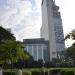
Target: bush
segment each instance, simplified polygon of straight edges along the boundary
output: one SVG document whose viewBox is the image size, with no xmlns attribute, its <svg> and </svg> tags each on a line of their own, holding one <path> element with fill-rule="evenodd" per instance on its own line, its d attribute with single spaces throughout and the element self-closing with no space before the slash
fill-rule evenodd
<svg viewBox="0 0 75 75">
<path fill-rule="evenodd" d="M 40 71 L 32 71 L 32 74 L 30 75 L 41 75 Z"/>
<path fill-rule="evenodd" d="M 23 75 L 30 75 L 30 73 L 24 72 Z"/>
<path fill-rule="evenodd" d="M 60 73 L 61 70 L 59 69 L 52 69 L 54 70 L 50 70 L 50 74 L 53 75 L 58 75 L 56 74 Z"/>
<path fill-rule="evenodd" d="M 11 75 L 11 72 L 3 72 L 3 75 Z M 12 72 L 12 75 L 15 75 L 15 72 Z"/>
<path fill-rule="evenodd" d="M 74 72 L 72 71 L 61 71 L 61 75 L 74 75 Z"/>
<path fill-rule="evenodd" d="M 42 70 L 41 75 L 48 75 L 48 71 L 44 72 Z"/>
</svg>

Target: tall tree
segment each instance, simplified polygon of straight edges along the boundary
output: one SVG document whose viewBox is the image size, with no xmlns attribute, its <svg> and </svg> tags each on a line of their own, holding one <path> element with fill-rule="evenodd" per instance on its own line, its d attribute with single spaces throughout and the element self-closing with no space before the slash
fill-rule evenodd
<svg viewBox="0 0 75 75">
<path fill-rule="evenodd" d="M 0 60 L 2 60 L 6 61 L 11 60 L 13 62 L 19 60 L 17 59 L 21 59 L 24 60 L 29 58 L 29 57 L 26 53 L 25 54 L 20 42 L 16 41 L 9 40 L 5 40 L 1 42 L 3 43 L 0 45 Z"/>
<path fill-rule="evenodd" d="M 10 39 L 15 40 L 17 39 L 12 35 L 14 34 L 12 34 L 8 31 L 2 27 L 0 25 L 0 43 L 1 45 L 1 41 L 4 40 Z"/>
<path fill-rule="evenodd" d="M 6 30 L 4 28 L 0 27 L 0 63 L 3 62 L 10 62 L 8 61 L 12 62 L 10 63 L 18 61 L 19 59 L 22 60 L 28 60 L 30 58 L 29 54 L 25 52 L 20 41 L 16 41 L 16 38 L 12 35 L 14 34 L 12 34 Z"/>
<path fill-rule="evenodd" d="M 70 39 L 75 40 L 75 30 L 73 30 L 68 34 L 66 35 L 65 40 L 72 38 Z"/>
<path fill-rule="evenodd" d="M 75 63 L 75 42 L 71 45 L 73 46 L 71 46 L 67 48 L 66 47 L 65 56 L 66 60 L 73 64 Z M 70 39 L 75 40 L 75 30 L 71 30 L 73 31 L 69 33 L 65 38 L 65 40 L 72 38 Z"/>
<path fill-rule="evenodd" d="M 13 62 L 17 62 L 20 58 L 20 60 L 25 60 L 29 58 L 29 57 L 26 53 L 25 54 L 20 42 L 19 41 L 11 40 L 3 40 L 0 46 L 0 63 L 4 62 L 6 62 L 10 64 L 11 64 L 11 75 L 12 75 L 12 72 Z M 2 61 L 3 62 L 1 62 L 1 61 Z M 11 62 L 9 62 L 9 61 L 10 61 Z"/>
</svg>

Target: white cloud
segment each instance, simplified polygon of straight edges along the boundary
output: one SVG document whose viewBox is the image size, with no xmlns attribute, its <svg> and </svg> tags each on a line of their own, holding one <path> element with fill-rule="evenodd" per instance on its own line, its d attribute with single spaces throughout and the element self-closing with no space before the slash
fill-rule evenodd
<svg viewBox="0 0 75 75">
<path fill-rule="evenodd" d="M 4 27 L 8 27 L 12 28 L 14 34 L 16 35 L 17 39 L 30 38 L 35 37 L 39 37 L 41 22 L 41 1 L 43 0 L 0 0 L 0 25 L 2 25 Z M 56 0 L 56 3 L 60 6 L 60 10 L 62 18 L 63 26 L 64 26 L 64 30 L 65 34 L 66 34 L 74 28 L 75 28 L 75 20 L 74 22 L 75 18 L 75 9 L 74 11 L 75 4 L 75 0 Z"/>
<path fill-rule="evenodd" d="M 64 29 L 65 35 L 73 29 L 75 29 L 75 20 L 74 22 L 75 18 L 75 9 L 74 11 L 75 4 L 75 0 L 56 0 L 56 3 L 60 6 L 60 10 L 62 18 L 63 25 Z"/>
<path fill-rule="evenodd" d="M 40 9 L 39 4 L 37 1 L 41 2 L 38 0 L 34 0 L 34 3 L 36 3 L 34 8 L 33 6 L 33 0 L 31 4 L 30 0 L 6 0 L 6 2 L 0 7 L 0 11 L 3 11 L 1 12 L 0 13 L 0 17 L 1 15 L 0 20 L 0 25 L 5 26 L 3 27 L 8 27 L 12 28 L 14 34 L 16 35 L 17 39 L 22 40 L 24 38 L 25 38 L 39 37 L 39 31 L 40 27 L 39 27 L 41 24 L 41 19 L 40 15 L 41 15 L 40 11 L 41 7 Z"/>
<path fill-rule="evenodd" d="M 2 15 L 2 17 L 0 17 L 0 20 L 1 22 L 0 23 L 2 23 L 2 25 L 5 25 L 6 24 L 11 27 L 10 25 L 15 25 L 18 24 L 23 19 L 24 15 L 26 15 L 31 9 L 30 9 L 31 6 L 30 6 L 31 4 L 28 1 L 22 2 L 21 0 L 16 0 L 16 1 L 14 0 L 14 1 L 13 0 L 8 0 L 9 2 L 6 3 L 9 3 L 9 7 L 11 8 L 7 10 L 6 10 L 7 9 L 7 5 L 5 9 L 3 9 L 3 10 L 6 10 L 5 13 L 4 13 L 4 11 L 2 13 L 4 13 L 4 14 L 0 14 L 0 15 Z M 2 11 L 2 10 L 1 11 Z"/>
</svg>

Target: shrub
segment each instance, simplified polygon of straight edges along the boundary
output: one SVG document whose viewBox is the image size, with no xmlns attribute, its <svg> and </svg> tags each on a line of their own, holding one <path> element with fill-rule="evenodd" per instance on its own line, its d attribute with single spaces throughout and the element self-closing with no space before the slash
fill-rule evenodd
<svg viewBox="0 0 75 75">
<path fill-rule="evenodd" d="M 74 72 L 72 71 L 61 71 L 61 75 L 74 75 Z"/>
<path fill-rule="evenodd" d="M 11 72 L 3 72 L 3 75 L 11 75 Z M 12 75 L 15 75 L 15 72 L 12 72 Z"/>
<path fill-rule="evenodd" d="M 41 75 L 40 71 L 32 71 L 32 74 L 30 75 Z"/>
<path fill-rule="evenodd" d="M 44 72 L 41 72 L 41 75 L 48 75 L 48 71 Z"/>
<path fill-rule="evenodd" d="M 23 75 L 30 75 L 30 73 L 24 72 Z"/>
<path fill-rule="evenodd" d="M 50 70 L 50 74 L 52 75 L 56 75 L 56 74 L 60 73 L 61 70 L 59 69 L 52 69 L 54 70 Z"/>
</svg>

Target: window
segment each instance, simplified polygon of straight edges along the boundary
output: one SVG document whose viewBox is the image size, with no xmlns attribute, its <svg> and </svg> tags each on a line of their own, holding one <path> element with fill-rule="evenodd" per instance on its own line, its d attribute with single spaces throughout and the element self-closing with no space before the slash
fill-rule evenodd
<svg viewBox="0 0 75 75">
<path fill-rule="evenodd" d="M 37 60 L 38 57 L 37 52 L 37 46 L 35 44 L 33 47 L 33 54 L 34 60 Z"/>
<path fill-rule="evenodd" d="M 27 50 L 32 56 L 32 46 L 30 45 L 28 47 L 27 45 Z"/>
<path fill-rule="evenodd" d="M 46 0 L 47 4 L 47 6 L 49 6 L 50 0 Z"/>
<path fill-rule="evenodd" d="M 38 47 L 38 59 L 42 59 L 43 54 L 42 56 L 43 53 L 42 52 L 42 46 L 40 44 Z"/>
</svg>

